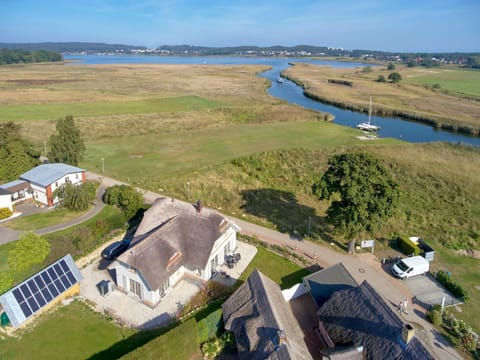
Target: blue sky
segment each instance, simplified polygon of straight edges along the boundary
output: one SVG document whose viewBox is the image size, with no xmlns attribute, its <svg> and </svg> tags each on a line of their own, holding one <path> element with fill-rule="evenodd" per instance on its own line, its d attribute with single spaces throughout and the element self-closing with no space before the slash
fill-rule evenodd
<svg viewBox="0 0 480 360">
<path fill-rule="evenodd" d="M 480 52 L 480 0 L 321 0 L 317 1 L 299 0 L 290 1 L 276 0 L 72 0 L 0 0 L 0 42 L 57 42 L 75 41 L 117 43 L 155 47 L 165 44 L 184 44 L 210 46 L 256 45 L 260 46 L 305 44 L 353 49 L 365 49 L 391 51 L 455 51 Z"/>
</svg>

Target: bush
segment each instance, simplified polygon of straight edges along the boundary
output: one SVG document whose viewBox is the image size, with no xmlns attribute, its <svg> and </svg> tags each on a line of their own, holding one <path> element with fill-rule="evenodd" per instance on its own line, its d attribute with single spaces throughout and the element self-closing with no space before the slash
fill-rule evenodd
<svg viewBox="0 0 480 360">
<path fill-rule="evenodd" d="M 468 299 L 468 295 L 466 290 L 461 287 L 458 283 L 454 281 L 450 275 L 451 274 L 441 270 L 436 273 L 436 279 L 448 290 L 452 293 L 455 297 L 464 299 L 464 301 Z"/>
<path fill-rule="evenodd" d="M 13 212 L 8 208 L 4 207 L 5 208 L 0 208 L 0 220 L 8 218 L 11 216 L 12 216 Z"/>
<path fill-rule="evenodd" d="M 385 75 L 379 75 L 376 81 L 379 82 L 386 82 L 386 80 L 384 76 Z"/>
<path fill-rule="evenodd" d="M 437 326 L 441 325 L 443 321 L 442 318 L 441 310 L 441 306 L 439 305 L 434 305 L 433 308 L 428 311 L 426 315 L 428 320 L 433 324 Z"/>
<path fill-rule="evenodd" d="M 421 251 L 417 244 L 412 241 L 407 237 L 400 234 L 397 238 L 397 245 L 404 254 L 409 256 L 413 254 L 415 256 L 420 255 Z"/>
<path fill-rule="evenodd" d="M 143 198 L 142 194 L 133 187 L 128 185 L 114 185 L 114 186 L 107 188 L 104 195 L 104 200 L 106 204 L 117 206 L 123 211 L 128 219 L 134 216 L 141 207 L 143 203 Z"/>
<path fill-rule="evenodd" d="M 224 332 L 220 337 L 216 337 L 204 343 L 201 348 L 205 359 L 213 359 L 223 352 L 230 351 L 236 348 L 234 336 L 232 332 Z"/>
</svg>

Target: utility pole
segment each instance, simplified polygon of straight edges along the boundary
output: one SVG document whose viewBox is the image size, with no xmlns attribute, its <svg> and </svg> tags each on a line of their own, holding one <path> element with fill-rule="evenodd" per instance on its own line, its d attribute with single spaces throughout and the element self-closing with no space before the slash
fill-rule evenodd
<svg viewBox="0 0 480 360">
<path fill-rule="evenodd" d="M 188 180 L 187 185 L 187 197 L 189 201 L 190 199 L 190 183 Z"/>
<path fill-rule="evenodd" d="M 46 158 L 47 156 L 47 154 L 46 141 L 43 142 L 44 146 L 44 152 Z"/>
<path fill-rule="evenodd" d="M 104 172 L 104 159 L 102 156 L 101 160 L 102 168 L 102 175 Z"/>
</svg>

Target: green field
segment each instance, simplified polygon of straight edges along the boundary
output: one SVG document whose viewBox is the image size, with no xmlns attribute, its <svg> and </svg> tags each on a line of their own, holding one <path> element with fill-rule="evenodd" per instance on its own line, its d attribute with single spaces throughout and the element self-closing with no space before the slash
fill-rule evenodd
<svg viewBox="0 0 480 360">
<path fill-rule="evenodd" d="M 219 102 L 209 100 L 195 96 L 182 96 L 181 97 L 150 99 L 131 101 L 89 102 L 75 103 L 16 105 L 9 105 L 0 107 L 0 121 L 13 121 L 18 122 L 38 120 L 54 120 L 72 114 L 76 117 L 90 117 L 114 115 L 172 112 L 195 111 L 222 106 Z"/>
<path fill-rule="evenodd" d="M 24 216 L 11 220 L 5 223 L 4 226 L 14 229 L 25 231 L 31 231 L 40 229 L 63 223 L 78 217 L 88 211 L 82 212 L 73 212 L 66 209 L 54 209 L 56 210 L 41 213 Z"/>
<path fill-rule="evenodd" d="M 350 144 L 358 144 L 362 142 L 354 137 L 361 133 L 357 130 L 322 122 L 310 122 L 306 123 L 286 123 L 247 125 L 236 125 L 170 133 L 130 137 L 129 139 L 118 138 L 99 140 L 94 143 L 87 143 L 87 149 L 84 162 L 80 165 L 96 172 L 101 172 L 101 159 L 104 159 L 105 171 L 108 176 L 148 187 L 159 179 L 171 178 L 176 175 L 205 167 L 215 165 L 239 157 L 258 152 L 262 152 L 276 149 L 301 147 L 308 148 L 330 148 Z M 386 139 L 374 143 L 382 143 L 394 141 Z M 372 144 L 372 142 L 362 144 Z"/>
<path fill-rule="evenodd" d="M 434 68 L 429 71 L 425 70 L 425 74 L 419 73 L 411 73 L 403 79 L 407 83 L 421 85 L 432 87 L 436 84 L 440 85 L 440 89 L 455 93 L 462 95 L 466 95 L 480 100 L 480 71 L 476 70 L 448 69 L 440 69 Z"/>
</svg>

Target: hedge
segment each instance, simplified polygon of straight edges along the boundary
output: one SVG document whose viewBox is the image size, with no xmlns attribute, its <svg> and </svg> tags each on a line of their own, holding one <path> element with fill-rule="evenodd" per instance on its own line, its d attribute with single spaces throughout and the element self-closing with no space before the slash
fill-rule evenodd
<svg viewBox="0 0 480 360">
<path fill-rule="evenodd" d="M 404 254 L 409 255 L 413 254 L 415 256 L 420 255 L 421 251 L 420 247 L 415 243 L 408 238 L 408 237 L 401 235 L 400 234 L 397 238 L 397 245 L 401 250 Z"/>
<path fill-rule="evenodd" d="M 457 298 L 461 298 L 465 301 L 468 297 L 467 291 L 464 289 L 457 283 L 453 280 L 450 274 L 450 273 L 441 270 L 436 273 L 436 279 L 448 290 Z"/>
<path fill-rule="evenodd" d="M 13 214 L 11 210 L 9 208 L 5 207 L 1 208 L 0 209 L 0 220 L 8 218 Z"/>
</svg>

